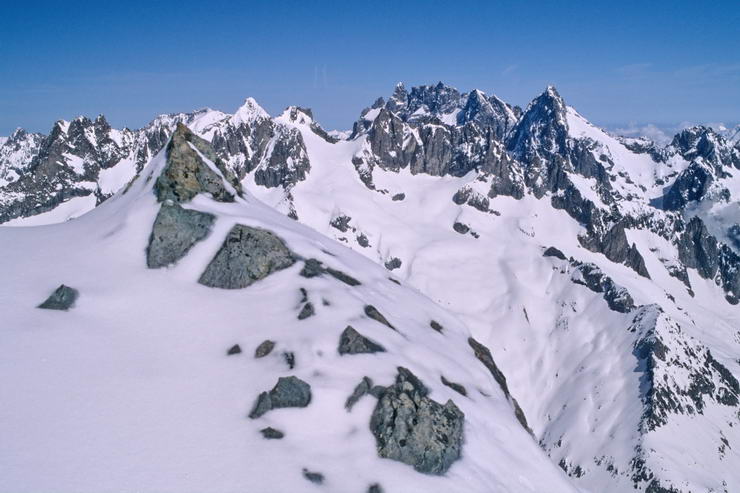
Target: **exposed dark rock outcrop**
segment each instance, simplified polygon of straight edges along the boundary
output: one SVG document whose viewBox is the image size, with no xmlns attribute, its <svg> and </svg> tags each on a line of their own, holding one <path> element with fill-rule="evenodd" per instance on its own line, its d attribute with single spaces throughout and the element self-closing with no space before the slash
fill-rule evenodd
<svg viewBox="0 0 740 493">
<path fill-rule="evenodd" d="M 467 185 L 457 191 L 454 195 L 452 199 L 455 204 L 461 205 L 466 204 L 482 212 L 489 212 L 490 202 L 488 198 L 473 190 Z"/>
<path fill-rule="evenodd" d="M 147 250 L 147 268 L 160 268 L 174 263 L 184 257 L 194 244 L 208 236 L 215 221 L 214 215 L 193 210 L 184 209 L 178 204 L 168 200 L 162 204 L 153 225 Z"/>
<path fill-rule="evenodd" d="M 295 261 L 293 254 L 279 237 L 268 231 L 237 224 L 229 232 L 222 246 L 200 277 L 198 282 L 206 286 L 228 289 L 237 289 L 244 288 L 257 281 L 262 279 L 275 272 L 291 266 Z"/>
<path fill-rule="evenodd" d="M 548 247 L 543 253 L 544 258 L 545 257 L 553 257 L 557 258 L 561 260 L 566 260 L 566 256 L 563 253 L 563 252 L 558 249 L 554 247 Z"/>
<path fill-rule="evenodd" d="M 347 326 L 340 336 L 338 351 L 340 355 L 385 352 L 385 350 L 381 345 L 374 342 L 360 334 L 352 326 Z"/>
<path fill-rule="evenodd" d="M 593 292 L 602 293 L 604 298 L 610 309 L 622 313 L 626 313 L 635 308 L 634 300 L 626 288 L 619 286 L 597 266 L 591 263 L 582 263 L 574 260 L 571 264 L 574 268 L 571 274 L 571 281 L 585 286 Z"/>
<path fill-rule="evenodd" d="M 368 238 L 364 233 L 360 233 L 362 234 L 357 235 L 356 239 L 359 245 L 364 248 L 366 248 L 371 245 Z"/>
<path fill-rule="evenodd" d="M 713 401 L 721 405 L 738 408 L 740 404 L 740 384 L 734 375 L 712 355 L 711 351 L 692 338 L 686 335 L 678 324 L 667 316 L 658 305 L 647 305 L 639 308 L 629 328 L 630 332 L 636 332 L 638 336 L 633 353 L 637 360 L 637 371 L 641 373 L 641 396 L 643 403 L 642 428 L 646 431 L 651 431 L 668 423 L 669 416 L 675 414 L 687 415 L 702 414 L 708 403 Z M 673 375 L 678 368 L 683 377 L 677 380 Z"/>
<path fill-rule="evenodd" d="M 464 224 L 459 222 L 455 222 L 453 225 L 454 232 L 455 231 L 460 234 L 466 234 L 470 231 L 470 227 Z"/>
<path fill-rule="evenodd" d="M 304 468 L 302 472 L 304 478 L 313 483 L 318 484 L 323 484 L 325 478 L 322 473 L 309 471 L 309 470 Z"/>
<path fill-rule="evenodd" d="M 712 172 L 705 164 L 697 162 L 692 162 L 686 169 L 681 172 L 663 198 L 662 205 L 664 209 L 674 211 L 683 209 L 688 203 L 701 200 L 704 196 L 714 180 Z"/>
<path fill-rule="evenodd" d="M 73 307 L 75 302 L 79 296 L 79 292 L 75 289 L 62 284 L 42 303 L 37 307 L 43 309 L 59 310 L 66 311 Z"/>
<path fill-rule="evenodd" d="M 473 350 L 476 357 L 489 371 L 512 405 L 514 410 L 514 414 L 519 422 L 530 434 L 532 433 L 529 427 L 525 416 L 517 401 L 511 395 L 509 391 L 505 376 L 500 370 L 496 364 L 489 349 L 470 336 L 467 341 Z"/>
<path fill-rule="evenodd" d="M 395 384 L 388 387 L 380 398 L 371 417 L 370 428 L 376 439 L 378 454 L 382 457 L 399 461 L 413 466 L 415 470 L 428 474 L 444 474 L 462 454 L 464 415 L 450 399 L 443 405 L 432 400 L 428 396 L 429 391 L 418 378 L 405 368 L 399 367 Z"/>
<path fill-rule="evenodd" d="M 304 407 L 308 406 L 311 400 L 311 388 L 309 384 L 294 376 L 288 377 L 280 377 L 273 389 L 268 392 L 262 392 L 255 403 L 248 417 L 255 419 L 274 409 L 293 407 Z"/>
<path fill-rule="evenodd" d="M 397 269 L 401 267 L 402 263 L 401 259 L 400 259 L 396 257 L 393 257 L 384 263 L 385 268 L 389 270 L 393 270 Z"/>
<path fill-rule="evenodd" d="M 224 184 L 224 178 L 208 166 L 193 147 L 205 150 L 210 148 L 210 144 L 194 134 L 184 124 L 178 124 L 167 148 L 167 165 L 157 179 L 154 190 L 159 201 L 171 200 L 175 202 L 187 202 L 199 193 L 210 193 L 214 199 L 223 202 L 233 202 L 234 194 L 227 190 Z"/>
<path fill-rule="evenodd" d="M 265 340 L 256 348 L 255 353 L 255 358 L 261 358 L 266 356 L 271 353 L 275 346 L 275 342 L 269 340 Z"/>
<path fill-rule="evenodd" d="M 740 256 L 727 245 L 718 241 L 716 237 L 710 234 L 702 220 L 698 217 L 692 217 L 685 229 L 678 239 L 677 246 L 680 260 L 686 267 L 695 269 L 702 278 L 713 280 L 725 290 L 727 301 L 733 304 L 737 304 L 740 297 Z"/>
<path fill-rule="evenodd" d="M 467 396 L 467 392 L 466 388 L 462 385 L 448 380 L 442 375 L 441 378 L 441 382 L 452 389 L 464 396 Z"/>
<path fill-rule="evenodd" d="M 303 306 L 297 317 L 299 321 L 300 320 L 304 320 L 314 315 L 315 314 L 315 310 L 313 304 L 310 302 L 306 302 Z"/>
<path fill-rule="evenodd" d="M 361 284 L 358 280 L 339 270 L 324 266 L 321 262 L 316 259 L 305 259 L 304 266 L 300 272 L 300 275 L 307 278 L 311 278 L 320 276 L 324 274 L 328 274 L 338 280 L 350 286 L 357 286 Z"/>
<path fill-rule="evenodd" d="M 240 354 L 242 352 L 241 348 L 239 344 L 236 344 L 232 346 L 226 351 L 228 356 Z"/>
<path fill-rule="evenodd" d="M 267 427 L 260 430 L 260 434 L 261 433 L 265 439 L 281 439 L 285 436 L 283 432 L 271 427 Z"/>
<path fill-rule="evenodd" d="M 625 233 L 625 223 L 621 221 L 613 225 L 600 239 L 593 231 L 589 231 L 586 236 L 579 236 L 579 240 L 582 246 L 592 251 L 603 253 L 611 262 L 621 263 L 631 268 L 640 275 L 649 279 L 650 276 L 646 268 L 644 260 L 634 243 L 630 246 Z"/>
<path fill-rule="evenodd" d="M 349 224 L 351 220 L 351 217 L 344 215 L 339 215 L 330 221 L 330 225 L 334 228 L 342 232 L 347 232 L 350 228 Z"/>
<path fill-rule="evenodd" d="M 396 330 L 394 326 L 381 314 L 377 308 L 372 305 L 365 305 L 364 310 L 365 315 L 374 320 L 394 330 Z"/>
<path fill-rule="evenodd" d="M 679 258 L 686 267 L 695 268 L 701 277 L 707 279 L 712 279 L 716 275 L 718 266 L 718 253 L 719 251 L 717 241 L 708 231 L 706 227 L 700 218 L 694 217 L 689 221 L 683 234 L 679 237 L 678 246 Z"/>
<path fill-rule="evenodd" d="M 355 388 L 352 393 L 347 399 L 345 403 L 345 407 L 347 411 L 351 411 L 352 407 L 364 396 L 370 394 L 373 388 L 373 381 L 368 377 L 364 377 L 361 381 Z"/>
</svg>

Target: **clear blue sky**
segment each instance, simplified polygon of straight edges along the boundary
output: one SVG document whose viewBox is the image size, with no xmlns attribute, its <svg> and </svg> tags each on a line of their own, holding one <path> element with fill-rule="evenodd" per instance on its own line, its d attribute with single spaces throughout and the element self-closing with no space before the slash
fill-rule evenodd
<svg viewBox="0 0 740 493">
<path fill-rule="evenodd" d="M 291 103 L 311 107 L 326 128 L 346 128 L 375 97 L 388 95 L 399 80 L 410 86 L 442 80 L 465 91 L 476 87 L 523 106 L 552 82 L 569 103 L 594 122 L 609 125 L 631 122 L 740 121 L 740 1 L 605 2 L 593 1 L 513 2 L 420 1 L 312 2 L 308 1 L 218 2 L 181 0 L 177 2 L 100 1 L 28 2 L 4 0 L 0 6 L 0 135 L 6 135 L 18 126 L 46 133 L 55 119 L 104 113 L 115 126 L 139 127 L 162 112 L 186 111 L 207 106 L 231 112 L 248 96 L 253 96 L 273 115 Z"/>
</svg>

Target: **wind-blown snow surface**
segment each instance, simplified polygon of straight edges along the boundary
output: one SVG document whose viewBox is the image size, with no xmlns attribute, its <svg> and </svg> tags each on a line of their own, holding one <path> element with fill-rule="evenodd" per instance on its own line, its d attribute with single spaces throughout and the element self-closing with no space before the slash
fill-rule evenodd
<svg viewBox="0 0 740 493">
<path fill-rule="evenodd" d="M 375 482 L 389 492 L 479 491 L 575 492 L 562 472 L 548 460 L 531 436 L 519 425 L 501 389 L 469 348 L 465 323 L 413 289 L 391 282 L 385 269 L 247 196 L 227 205 L 201 195 L 185 206 L 218 215 L 213 231 L 174 267 L 156 270 L 146 269 L 145 250 L 158 207 L 151 187 L 165 160 L 161 152 L 126 192 L 121 192 L 84 216 L 61 224 L 29 228 L 0 228 L 2 282 L 0 286 L 0 386 L 4 395 L 0 413 L 0 491 L 108 492 L 365 491 Z M 379 458 L 368 425 L 376 399 L 367 395 L 348 413 L 343 403 L 364 375 L 381 385 L 391 385 L 399 365 L 410 368 L 431 390 L 430 398 L 443 403 L 451 398 L 466 415 L 463 454 L 444 477 L 424 475 L 399 462 Z M 283 238 L 295 254 L 316 258 L 361 280 L 362 286 L 350 287 L 329 277 L 308 279 L 298 276 L 302 261 L 242 290 L 220 290 L 199 285 L 196 281 L 234 223 L 266 228 Z M 311 384 L 313 397 L 307 409 L 276 409 L 255 421 L 246 418 L 258 394 L 286 375 L 295 375 Z M 338 356 L 339 334 L 348 323 L 386 348 L 386 353 Z M 67 312 L 35 309 L 61 282 L 80 290 L 76 306 Z M 398 328 L 398 332 L 361 315 L 365 304 L 373 304 Z M 316 316 L 298 321 L 302 286 L 317 310 Z M 266 338 L 277 342 L 276 350 L 266 358 L 254 359 L 253 349 Z M 264 440 L 258 431 L 268 425 L 286 432 L 283 440 Z M 440 383 L 441 375 L 468 388 L 467 398 Z M 319 486 L 304 479 L 302 468 L 325 474 L 324 484 Z M 297 366 L 290 371 L 281 353 L 294 352 Z M 226 357 L 226 350 L 238 342 L 244 353 Z M 445 326 L 442 334 L 428 327 L 432 318 Z M 439 260 L 433 247 L 419 261 Z M 471 308 L 479 314 L 486 304 L 479 299 Z M 512 350 L 504 343 L 495 352 L 500 355 Z"/>
</svg>

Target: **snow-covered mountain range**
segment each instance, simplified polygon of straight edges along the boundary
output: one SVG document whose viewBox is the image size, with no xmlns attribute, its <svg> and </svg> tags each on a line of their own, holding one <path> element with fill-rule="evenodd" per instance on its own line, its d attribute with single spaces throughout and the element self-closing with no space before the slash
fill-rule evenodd
<svg viewBox="0 0 740 493">
<path fill-rule="evenodd" d="M 116 391 L 92 397 L 110 381 L 130 385 L 171 365 L 171 379 L 135 391 L 134 413 L 156 394 L 178 401 L 176 417 L 159 416 L 170 408 L 147 412 L 141 422 L 114 414 L 94 422 L 117 449 L 145 443 L 146 430 L 175 434 L 190 423 L 189 409 L 207 423 L 169 445 L 177 449 L 203 438 L 208 457 L 217 461 L 219 444 L 227 449 L 221 490 L 228 490 L 268 467 L 284 484 L 259 483 L 255 491 L 324 487 L 328 491 L 364 491 L 375 483 L 385 491 L 526 491 L 659 492 L 740 491 L 740 306 L 740 142 L 729 133 L 699 126 L 680 131 L 666 147 L 644 138 L 620 138 L 591 125 L 550 86 L 523 110 L 477 90 L 465 94 L 441 83 L 408 89 L 400 85 L 361 113 L 350 134 L 326 132 L 307 109 L 292 106 L 273 118 L 249 98 L 233 116 L 212 110 L 158 117 L 143 130 L 112 130 L 103 117 L 57 122 L 48 136 L 17 131 L 0 145 L 0 221 L 9 226 L 52 225 L 40 228 L 0 228 L 5 289 L 1 301 L 15 328 L 3 334 L 4 384 L 47 390 L 66 377 L 85 381 L 79 393 L 90 419 L 122 397 Z M 393 408 L 402 388 L 411 394 L 417 408 L 449 406 L 445 427 L 455 430 L 464 414 L 460 447 L 447 443 L 430 472 L 404 446 L 390 451 L 380 434 L 383 405 Z M 304 411 L 275 410 L 275 429 L 289 428 L 284 448 L 245 436 L 225 402 L 245 403 L 289 373 L 310 386 L 317 400 Z M 223 263 L 241 242 L 285 267 L 241 291 L 221 291 Z M 140 464 L 131 456 L 116 466 L 105 441 L 100 447 L 82 445 L 63 455 L 48 453 L 46 468 L 82 467 L 103 450 L 99 465 L 121 472 Z M 266 366 L 258 359 L 198 353 L 202 348 L 238 342 L 243 349 L 275 337 L 287 351 Z M 127 484 L 136 490 L 207 489 L 208 473 L 193 464 L 204 457 L 182 453 L 166 467 L 198 470 L 193 482 L 147 483 L 143 476 Z M 52 428 L 75 429 L 68 389 L 51 392 L 62 413 L 40 412 L 35 443 L 42 444 Z M 356 332 L 385 350 L 349 367 L 328 347 Z M 35 310 L 45 290 L 63 282 L 80 290 L 79 304 L 66 315 Z M 14 455 L 6 490 L 31 473 L 32 453 L 17 430 L 0 455 Z M 347 414 L 338 405 L 365 376 L 384 386 Z M 22 411 L 39 397 L 28 395 L 0 421 L 7 431 L 23 428 L 31 417 Z M 54 354 L 66 337 L 95 355 Z M 34 372 L 28 350 L 44 358 L 46 371 Z M 196 399 L 207 396 L 219 404 L 209 414 Z M 302 468 L 324 474 L 320 484 L 302 476 Z M 153 466 L 169 448 L 151 445 Z M 90 364 L 104 368 L 88 381 L 82 375 Z M 248 455 L 257 460 L 236 473 L 236 463 Z M 436 452 L 441 445 L 426 437 L 419 446 Z M 165 262 L 152 253 L 161 235 Z M 70 490 L 89 490 L 94 483 L 70 483 Z M 51 439 L 76 443 L 65 431 Z M 30 381 L 11 382 L 20 370 Z M 194 357 L 192 368 L 176 359 Z M 141 374 L 125 369 L 142 363 Z M 467 391 L 454 394 L 456 381 Z"/>
</svg>

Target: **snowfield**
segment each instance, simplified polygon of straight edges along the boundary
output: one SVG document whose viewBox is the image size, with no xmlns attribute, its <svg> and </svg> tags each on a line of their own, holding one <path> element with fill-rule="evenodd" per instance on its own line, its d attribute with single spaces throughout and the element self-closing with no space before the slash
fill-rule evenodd
<svg viewBox="0 0 740 493">
<path fill-rule="evenodd" d="M 0 190 L 0 221 L 4 206 L 15 215 L 0 226 L 0 314 L 0 386 L 10 397 L 0 409 L 0 491 L 55 491 L 66 492 L 297 491 L 384 492 L 504 492 L 683 493 L 740 491 L 740 310 L 737 299 L 740 288 L 740 146 L 704 126 L 683 130 L 667 146 L 614 136 L 592 125 L 549 87 L 524 110 L 478 91 L 462 94 L 442 83 L 410 89 L 398 85 L 392 96 L 364 110 L 351 132 L 325 132 L 307 109 L 292 106 L 273 119 L 251 97 L 232 115 L 209 109 L 158 117 L 145 130 L 110 134 L 120 145 L 115 162 L 71 155 L 63 162 L 59 186 L 76 190 L 72 199 L 32 187 L 23 195 L 29 157 L 43 138 L 14 133 L 17 149 L 0 144 Z M 429 390 L 429 398 L 442 405 L 451 400 L 465 415 L 462 454 L 443 475 L 424 474 L 405 463 L 381 457 L 370 423 L 382 394 L 363 396 L 349 412 L 344 403 L 365 376 L 384 388 L 393 385 L 400 367 L 408 368 Z M 155 183 L 169 164 L 165 149 L 179 123 L 211 144 L 211 149 L 188 147 L 234 199 L 232 203 L 202 191 L 181 207 L 215 216 L 213 227 L 174 266 L 147 269 L 147 247 L 160 206 Z M 243 289 L 212 289 L 197 282 L 236 224 L 268 230 L 283 240 L 297 261 Z M 256 419 L 247 418 L 259 394 L 289 375 L 309 383 L 312 397 L 308 407 L 276 409 Z M 349 325 L 386 352 L 339 355 L 340 334 Z M 62 283 L 80 291 L 75 307 L 65 313 L 35 308 Z M 329 275 L 302 276 L 308 258 L 359 280 L 354 287 Z M 468 337 L 489 347 L 496 370 L 483 365 Z M 24 215 L 22 206 L 38 197 L 48 211 Z M 255 349 L 267 339 L 277 343 L 269 356 L 254 358 Z M 368 316 L 367 305 L 375 306 L 397 331 Z M 282 439 L 265 440 L 260 431 L 269 426 L 286 434 Z M 64 136 L 85 122 L 57 123 Z M 236 343 L 243 352 L 226 356 Z"/>
<path fill-rule="evenodd" d="M 302 476 L 304 468 L 324 475 L 321 491 L 363 491 L 378 482 L 385 491 L 576 491 L 517 420 L 503 392 L 467 344 L 468 329 L 461 320 L 412 288 L 393 283 L 383 268 L 247 196 L 227 205 L 200 195 L 187 207 L 215 214 L 218 219 L 210 235 L 172 268 L 146 269 L 145 250 L 158 206 L 151 186 L 165 162 L 161 152 L 126 193 L 122 192 L 82 217 L 60 224 L 40 227 L 0 229 L 4 278 L 0 292 L 0 312 L 4 313 L 0 342 L 0 386 L 8 397 L 0 412 L 1 490 L 73 492 L 314 491 L 319 487 Z M 463 455 L 444 476 L 421 474 L 406 464 L 378 457 L 368 423 L 377 399 L 366 395 L 349 413 L 343 403 L 365 375 L 382 385 L 392 384 L 398 366 L 407 367 L 431 389 L 430 398 L 443 403 L 451 398 L 465 414 Z M 269 229 L 282 238 L 298 256 L 318 259 L 357 278 L 363 285 L 352 287 L 327 277 L 300 278 L 301 262 L 239 291 L 207 288 L 196 281 L 234 223 Z M 272 387 L 279 376 L 295 375 L 312 385 L 312 401 L 306 409 L 278 409 L 254 421 L 246 417 L 259 393 Z M 338 355 L 339 333 L 349 324 L 386 348 L 385 354 Z M 79 299 L 69 312 L 36 309 L 37 305 L 62 282 L 79 290 Z M 373 304 L 398 328 L 397 332 L 362 315 L 364 304 Z M 301 302 L 301 287 L 316 308 L 315 317 L 297 320 Z M 254 349 L 267 338 L 276 342 L 276 350 L 265 358 L 254 359 Z M 258 431 L 269 425 L 286 433 L 283 440 L 265 440 Z M 440 383 L 440 375 L 469 389 L 466 398 Z M 294 353 L 295 369 L 289 368 L 282 352 Z M 227 357 L 226 350 L 238 343 L 244 352 Z M 445 327 L 441 334 L 429 327 L 431 319 Z"/>
</svg>

